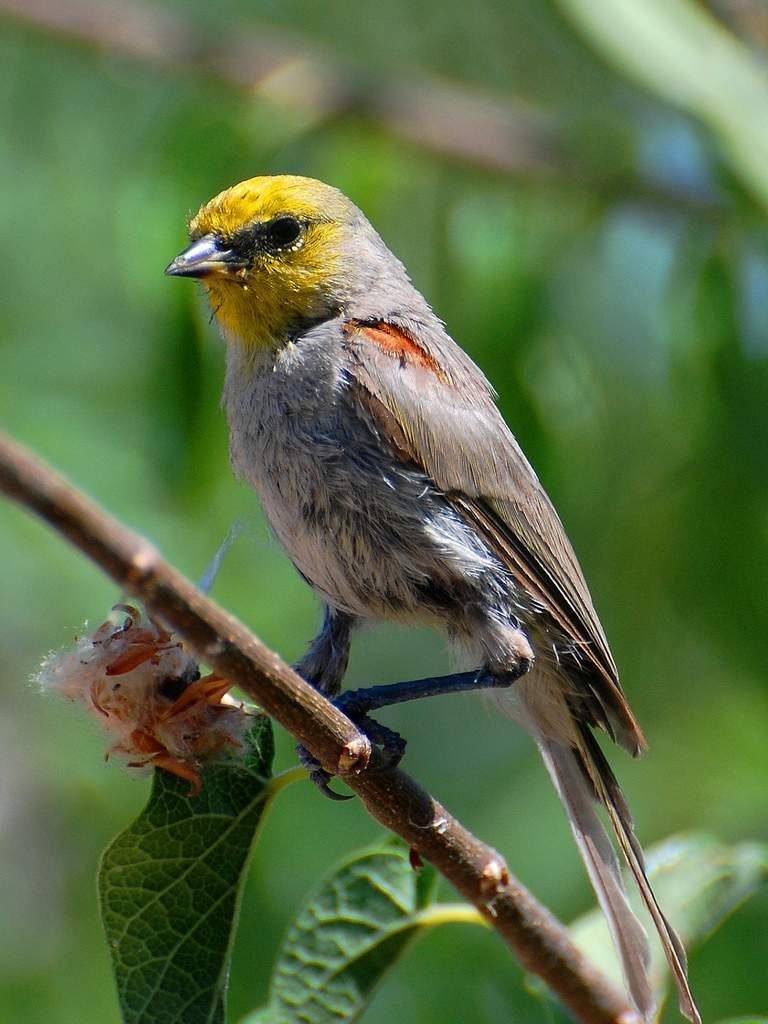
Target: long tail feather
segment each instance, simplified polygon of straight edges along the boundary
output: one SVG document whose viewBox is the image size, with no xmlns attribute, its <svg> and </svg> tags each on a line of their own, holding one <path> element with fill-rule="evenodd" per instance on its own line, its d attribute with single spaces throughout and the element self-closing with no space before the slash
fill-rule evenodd
<svg viewBox="0 0 768 1024">
<path fill-rule="evenodd" d="M 646 933 L 627 901 L 614 849 L 596 812 L 594 801 L 595 796 L 591 781 L 585 774 L 580 758 L 573 749 L 538 735 L 537 740 L 544 761 L 567 813 L 573 834 L 602 910 L 607 920 L 614 943 L 620 958 L 629 993 L 636 1007 L 646 1021 L 651 1021 L 655 1007 L 647 972 L 649 955 Z"/>
<path fill-rule="evenodd" d="M 680 1011 L 694 1024 L 701 1024 L 701 1019 L 688 983 L 686 954 L 680 939 L 661 909 L 647 877 L 642 850 L 634 834 L 632 818 L 617 780 L 596 740 L 587 726 L 583 726 L 581 730 L 583 745 L 576 756 L 582 763 L 582 770 L 592 786 L 596 797 L 606 810 L 620 848 L 636 882 L 643 901 L 650 915 L 660 939 L 665 956 L 677 988 Z"/>
</svg>

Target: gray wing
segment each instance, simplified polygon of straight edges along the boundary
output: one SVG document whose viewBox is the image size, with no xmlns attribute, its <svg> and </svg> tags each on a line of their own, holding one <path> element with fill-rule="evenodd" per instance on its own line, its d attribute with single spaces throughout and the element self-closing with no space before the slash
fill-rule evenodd
<svg viewBox="0 0 768 1024">
<path fill-rule="evenodd" d="M 632 996 L 646 1020 L 652 1016 L 652 998 L 646 975 L 647 948 L 644 933 L 626 901 L 615 857 L 590 800 L 603 805 L 655 926 L 678 989 L 680 1009 L 695 1024 L 701 1021 L 688 985 L 685 955 L 680 940 L 660 909 L 645 872 L 642 855 L 621 790 L 588 725 L 602 725 L 635 755 L 644 748 L 644 738 L 619 685 L 617 672 L 582 573 L 562 525 L 538 479 L 495 406 L 493 390 L 472 361 L 445 334 L 429 324 L 350 322 L 344 326 L 353 384 L 372 424 L 400 456 L 417 464 L 443 490 L 457 509 L 473 526 L 581 654 L 588 664 L 567 673 L 585 702 L 580 710 L 580 740 L 569 749 L 542 736 L 536 738 L 564 803 L 585 864 L 609 922 Z"/>
<path fill-rule="evenodd" d="M 359 389 L 359 399 L 379 429 L 402 457 L 418 464 L 489 544 L 520 583 L 555 623 L 584 664 L 595 720 L 635 755 L 644 748 L 644 738 L 620 687 L 617 670 L 579 565 L 559 518 L 533 470 L 497 408 L 493 390 L 476 365 L 444 332 L 405 322 L 346 322 L 344 332 L 353 381 Z"/>
</svg>

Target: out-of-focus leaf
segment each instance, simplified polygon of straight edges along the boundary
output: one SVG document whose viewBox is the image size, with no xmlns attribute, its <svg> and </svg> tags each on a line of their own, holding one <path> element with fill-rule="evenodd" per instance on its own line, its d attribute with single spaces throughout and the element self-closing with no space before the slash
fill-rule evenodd
<svg viewBox="0 0 768 1024">
<path fill-rule="evenodd" d="M 756 843 L 745 843 L 729 846 L 704 834 L 688 834 L 668 839 L 652 848 L 646 856 L 649 878 L 662 907 L 681 937 L 689 952 L 702 942 L 744 901 L 768 880 L 768 846 Z M 597 909 L 577 920 L 570 929 L 577 945 L 609 976 L 621 984 L 621 973 L 603 915 Z M 649 928 L 652 954 L 651 975 L 653 986 L 659 997 L 663 994 L 668 978 L 666 963 L 653 929 Z M 633 906 L 639 911 L 639 898 L 629 881 L 627 886 Z"/>
<path fill-rule="evenodd" d="M 768 1024 L 768 1018 L 753 1016 L 746 1016 L 748 1017 L 731 1018 L 727 1020 L 719 1022 L 719 1024 Z"/>
<path fill-rule="evenodd" d="M 561 7 L 569 14 L 596 47 L 622 71 L 640 81 L 644 86 L 702 120 L 717 134 L 738 175 L 763 205 L 768 206 L 768 120 L 764 114 L 768 106 L 768 72 L 747 47 L 708 14 L 704 5 L 684 0 L 610 0 L 560 0 Z"/>
<path fill-rule="evenodd" d="M 124 1024 L 223 1024 L 230 951 L 246 863 L 266 802 L 273 752 L 272 728 L 268 718 L 259 716 L 248 735 L 249 753 L 244 763 L 212 765 L 204 772 L 201 793 L 189 796 L 189 783 L 163 771 L 156 771 L 149 802 L 137 820 L 115 839 L 103 856 L 98 879 L 102 917 L 113 963 Z"/>
<path fill-rule="evenodd" d="M 406 848 L 396 840 L 387 840 L 346 859 L 299 911 L 288 931 L 274 967 L 268 1006 L 248 1016 L 242 1024 L 349 1024 L 357 1019 L 365 1008 L 375 986 L 420 931 L 435 923 L 423 912 L 432 902 L 436 877 L 430 865 L 416 873 L 411 866 Z"/>
</svg>

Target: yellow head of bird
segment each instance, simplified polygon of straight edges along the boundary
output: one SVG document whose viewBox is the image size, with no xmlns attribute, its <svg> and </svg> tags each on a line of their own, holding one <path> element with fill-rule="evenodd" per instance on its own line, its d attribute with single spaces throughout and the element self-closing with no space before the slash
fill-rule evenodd
<svg viewBox="0 0 768 1024">
<path fill-rule="evenodd" d="M 358 219 L 364 221 L 357 208 L 336 189 L 310 178 L 285 175 L 248 179 L 220 193 L 203 206 L 189 223 L 191 243 L 165 270 L 170 275 L 200 278 L 208 292 L 211 306 L 226 339 L 260 347 L 275 344 L 296 328 L 311 321 L 333 316 L 343 302 L 349 277 L 346 257 L 347 242 Z"/>
</svg>

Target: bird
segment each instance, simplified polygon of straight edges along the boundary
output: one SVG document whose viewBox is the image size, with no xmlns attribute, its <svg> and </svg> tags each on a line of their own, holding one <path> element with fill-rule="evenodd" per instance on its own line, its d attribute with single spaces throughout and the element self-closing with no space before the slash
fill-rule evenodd
<svg viewBox="0 0 768 1024">
<path fill-rule="evenodd" d="M 202 205 L 188 223 L 190 244 L 165 268 L 168 275 L 200 280 L 226 346 L 224 397 L 233 469 L 257 492 L 273 533 L 323 605 L 322 625 L 296 670 L 354 719 L 393 762 L 403 755 L 404 740 L 369 715 L 384 705 L 455 690 L 488 689 L 503 697 L 511 715 L 533 736 L 565 809 L 573 834 L 616 946 L 630 997 L 645 1021 L 654 1014 L 646 933 L 627 901 L 615 848 L 597 812 L 602 807 L 661 941 L 678 993 L 681 1012 L 696 1024 L 701 1020 L 689 986 L 685 951 L 652 892 L 626 800 L 595 734 L 602 731 L 635 757 L 645 750 L 646 740 L 620 685 L 618 672 L 579 563 L 551 501 L 498 408 L 496 391 L 467 353 L 458 345 L 361 210 L 334 186 L 296 175 L 256 176 L 226 189 Z M 340 693 L 355 626 L 374 619 L 437 627 L 476 667 L 470 672 Z M 314 779 L 324 788 L 327 776 L 314 764 Z"/>
</svg>

